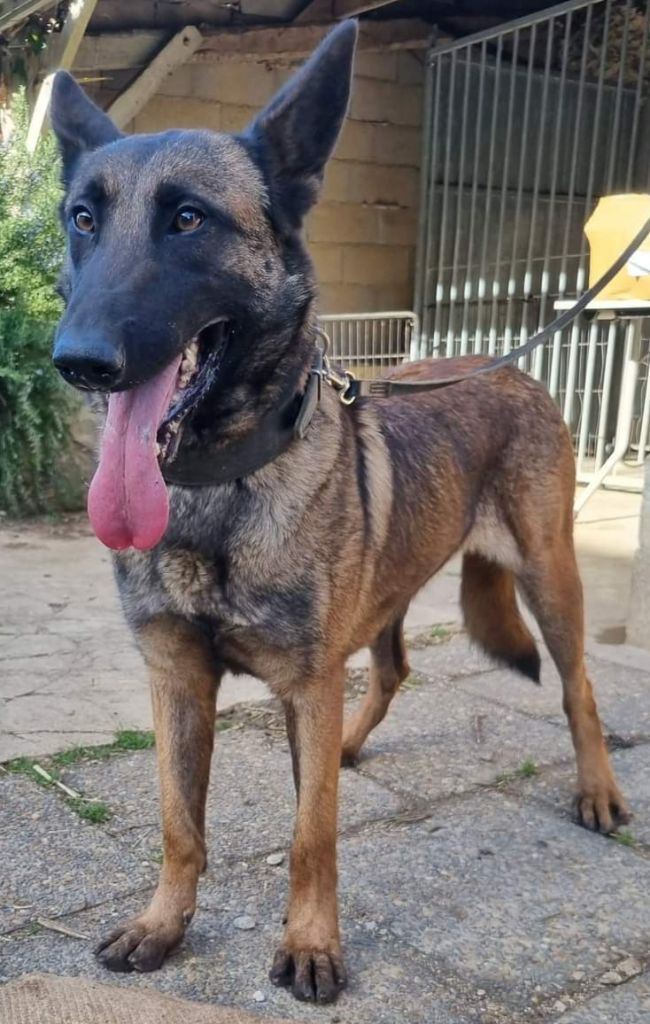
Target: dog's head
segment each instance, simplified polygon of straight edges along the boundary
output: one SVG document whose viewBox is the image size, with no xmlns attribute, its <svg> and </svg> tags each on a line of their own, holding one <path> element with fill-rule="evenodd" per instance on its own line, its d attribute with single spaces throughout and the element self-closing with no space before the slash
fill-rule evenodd
<svg viewBox="0 0 650 1024">
<path fill-rule="evenodd" d="M 205 412 L 205 406 L 254 368 L 257 384 L 264 373 L 260 345 L 270 366 L 277 363 L 279 353 L 272 351 L 272 338 L 303 322 L 313 296 L 312 269 L 302 241 L 301 222 L 318 195 L 325 164 L 335 144 L 348 104 L 356 24 L 346 21 L 331 32 L 300 71 L 282 89 L 242 135 L 228 135 L 199 131 L 173 131 L 152 135 L 124 136 L 65 71 L 55 77 L 51 105 L 52 125 L 61 147 L 65 193 L 62 209 L 68 245 L 60 289 L 67 305 L 55 338 L 54 363 L 68 382 L 81 389 L 111 393 L 100 467 L 90 492 L 89 508 L 98 536 L 112 547 L 152 547 L 161 537 L 167 522 L 167 498 L 158 463 L 174 431 Z"/>
</svg>

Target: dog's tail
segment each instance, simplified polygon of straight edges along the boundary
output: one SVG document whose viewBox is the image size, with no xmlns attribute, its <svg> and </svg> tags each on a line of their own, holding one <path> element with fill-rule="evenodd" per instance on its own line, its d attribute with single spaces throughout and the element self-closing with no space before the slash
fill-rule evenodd
<svg viewBox="0 0 650 1024">
<path fill-rule="evenodd" d="M 513 573 L 475 553 L 466 553 L 463 558 L 461 592 L 461 603 L 468 634 L 490 657 L 518 671 L 536 683 L 540 682 L 540 658 L 535 641 L 523 620 L 517 604 Z"/>
</svg>

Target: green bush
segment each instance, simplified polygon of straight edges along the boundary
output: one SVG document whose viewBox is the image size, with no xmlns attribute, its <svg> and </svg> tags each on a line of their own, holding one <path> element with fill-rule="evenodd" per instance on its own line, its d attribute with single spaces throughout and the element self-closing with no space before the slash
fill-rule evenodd
<svg viewBox="0 0 650 1024">
<path fill-rule="evenodd" d="M 55 142 L 51 134 L 42 138 L 34 154 L 27 153 L 26 142 L 29 114 L 23 92 L 16 94 L 11 107 L 13 127 L 7 142 L 0 143 L 0 508 L 17 515 L 43 510 L 56 484 L 57 464 L 68 443 L 67 421 L 72 404 L 50 360 L 54 326 L 62 308 L 54 290 L 64 247 L 57 213 L 60 200 L 59 165 Z"/>
</svg>

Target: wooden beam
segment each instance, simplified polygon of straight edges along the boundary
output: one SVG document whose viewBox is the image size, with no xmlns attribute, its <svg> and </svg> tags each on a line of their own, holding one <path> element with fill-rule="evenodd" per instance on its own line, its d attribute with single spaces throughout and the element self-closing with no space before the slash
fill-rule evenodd
<svg viewBox="0 0 650 1024">
<path fill-rule="evenodd" d="M 317 46 L 330 29 L 332 25 L 308 25 L 246 29 L 233 29 L 214 31 L 203 29 L 204 43 L 191 59 L 197 63 L 209 62 L 293 60 L 306 56 Z M 404 49 L 423 49 L 429 46 L 433 32 L 433 26 L 416 19 L 401 19 L 389 21 L 361 22 L 359 28 L 359 42 L 358 47 L 360 51 L 374 51 Z"/>
<path fill-rule="evenodd" d="M 294 25 L 299 25 L 309 23 L 315 23 L 329 21 L 333 20 L 333 8 L 334 0 L 312 0 L 291 23 Z"/>
<path fill-rule="evenodd" d="M 114 102 L 109 109 L 108 113 L 118 127 L 122 128 L 130 122 L 156 93 L 162 82 L 178 67 L 186 63 L 202 44 L 203 38 L 199 30 L 192 26 L 188 26 L 173 37 L 154 58 L 150 64 L 138 77 Z"/>
<path fill-rule="evenodd" d="M 41 133 L 49 105 L 55 68 L 67 69 L 71 68 L 87 26 L 96 6 L 97 0 L 71 0 L 62 31 L 58 34 L 50 37 L 51 41 L 46 50 L 46 58 L 49 71 L 41 85 L 29 126 L 26 144 L 29 153 L 34 151 Z"/>
<path fill-rule="evenodd" d="M 334 16 L 338 19 L 343 19 L 356 16 L 394 4 L 398 0 L 334 0 Z"/>
</svg>

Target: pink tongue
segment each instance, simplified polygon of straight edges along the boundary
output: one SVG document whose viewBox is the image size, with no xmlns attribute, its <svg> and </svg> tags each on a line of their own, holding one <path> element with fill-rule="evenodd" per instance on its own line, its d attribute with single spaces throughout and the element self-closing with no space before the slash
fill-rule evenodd
<svg viewBox="0 0 650 1024">
<path fill-rule="evenodd" d="M 110 394 L 108 414 L 102 440 L 99 466 L 92 481 L 88 496 L 88 511 L 91 524 L 98 538 L 108 547 L 118 550 L 132 546 L 141 550 L 152 548 L 160 541 L 167 527 L 169 512 L 167 489 L 159 467 L 156 448 L 156 437 L 160 424 L 172 398 L 180 366 L 180 357 L 153 379 L 131 390 Z"/>
</svg>

